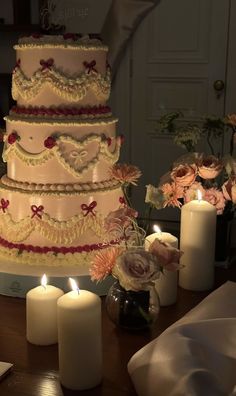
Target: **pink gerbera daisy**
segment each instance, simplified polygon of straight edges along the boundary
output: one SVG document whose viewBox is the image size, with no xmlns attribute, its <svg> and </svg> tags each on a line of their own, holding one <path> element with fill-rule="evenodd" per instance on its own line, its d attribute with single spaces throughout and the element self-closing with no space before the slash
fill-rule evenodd
<svg viewBox="0 0 236 396">
<path fill-rule="evenodd" d="M 112 247 L 97 253 L 93 260 L 89 271 L 91 276 L 91 279 L 94 280 L 100 281 L 104 280 L 107 276 L 111 274 L 117 258 L 121 253 L 123 250 L 119 248 Z"/>
<path fill-rule="evenodd" d="M 163 206 L 164 208 L 168 206 L 177 207 L 181 208 L 181 203 L 178 199 L 183 197 L 183 187 L 179 186 L 178 186 L 174 183 L 167 183 L 163 185 L 162 184 L 161 189 L 164 195 L 164 202 Z"/>
<path fill-rule="evenodd" d="M 138 167 L 132 165 L 126 164 L 115 164 L 111 169 L 111 176 L 117 180 L 122 183 L 130 183 L 134 185 L 136 185 L 138 180 L 142 174 Z"/>
</svg>

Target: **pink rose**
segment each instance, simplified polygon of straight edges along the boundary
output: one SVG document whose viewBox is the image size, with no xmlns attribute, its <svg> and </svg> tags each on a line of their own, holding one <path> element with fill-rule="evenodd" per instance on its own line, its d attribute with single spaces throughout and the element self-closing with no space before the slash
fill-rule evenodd
<svg viewBox="0 0 236 396">
<path fill-rule="evenodd" d="M 124 207 L 109 213 L 105 220 L 105 227 L 108 232 L 109 232 L 118 228 L 125 228 L 131 225 L 133 219 L 137 217 L 138 213 L 133 209 L 127 206 Z"/>
<path fill-rule="evenodd" d="M 205 191 L 205 195 L 204 199 L 210 203 L 215 207 L 217 211 L 217 215 L 222 214 L 225 206 L 225 199 L 223 193 L 215 188 L 211 188 L 206 190 Z"/>
<path fill-rule="evenodd" d="M 119 280 L 119 282 L 124 289 L 136 291 L 143 290 L 147 289 L 152 282 L 159 277 L 160 273 L 160 268 L 157 257 L 141 248 L 134 249 L 128 249 L 116 259 L 116 263 L 112 271 L 112 275 Z"/>
<path fill-rule="evenodd" d="M 187 165 L 189 164 L 180 164 L 173 168 L 173 169 L 171 173 L 171 177 L 178 186 L 187 187 L 185 186 L 190 186 L 195 180 L 197 172 L 197 169 L 195 164 Z"/>
<path fill-rule="evenodd" d="M 158 259 L 161 265 L 165 269 L 169 271 L 174 271 L 178 269 L 179 265 L 179 260 L 183 252 L 175 248 L 168 244 L 161 241 L 157 238 L 152 243 L 149 248 L 149 252 L 156 256 Z"/>
<path fill-rule="evenodd" d="M 201 156 L 199 160 L 198 161 L 198 175 L 204 179 L 213 179 L 219 175 L 222 170 L 223 167 L 221 161 L 216 157 L 212 155 L 208 156 Z"/>
</svg>

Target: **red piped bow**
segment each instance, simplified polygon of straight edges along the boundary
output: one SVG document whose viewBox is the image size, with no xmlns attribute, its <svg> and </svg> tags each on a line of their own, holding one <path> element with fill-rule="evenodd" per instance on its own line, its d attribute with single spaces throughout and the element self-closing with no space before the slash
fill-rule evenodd
<svg viewBox="0 0 236 396">
<path fill-rule="evenodd" d="M 124 197 L 119 197 L 119 202 L 124 205 L 126 205 L 126 201 Z"/>
<path fill-rule="evenodd" d="M 0 210 L 1 208 L 4 213 L 5 213 L 5 211 L 9 205 L 9 200 L 5 200 L 4 198 L 1 199 L 1 203 Z"/>
<path fill-rule="evenodd" d="M 94 214 L 93 209 L 97 206 L 97 202 L 95 201 L 91 202 L 88 206 L 87 204 L 82 204 L 81 206 L 82 210 L 86 212 L 84 215 L 85 218 L 89 213 L 92 213 L 93 216 L 95 216 L 95 212 Z"/>
<path fill-rule="evenodd" d="M 65 33 L 63 36 L 63 37 L 65 40 L 69 39 L 73 39 L 71 40 L 76 41 L 78 39 L 78 35 L 74 33 Z"/>
<path fill-rule="evenodd" d="M 36 216 L 40 218 L 41 220 L 42 216 L 42 213 L 44 209 L 45 208 L 41 205 L 39 206 L 33 205 L 32 204 L 31 209 L 33 213 L 31 217 L 32 218 Z"/>
<path fill-rule="evenodd" d="M 38 39 L 42 37 L 43 35 L 37 32 L 35 32 L 31 34 L 31 37 L 35 39 Z"/>
<path fill-rule="evenodd" d="M 87 71 L 89 75 L 91 71 L 93 71 L 97 73 L 97 70 L 95 69 L 96 61 L 94 60 L 90 62 L 84 61 L 83 63 L 85 67 L 87 70 Z"/>
<path fill-rule="evenodd" d="M 50 58 L 51 59 L 45 60 L 41 59 L 40 62 L 41 67 L 42 65 L 42 70 L 49 69 L 53 66 L 54 62 L 54 59 Z"/>
</svg>

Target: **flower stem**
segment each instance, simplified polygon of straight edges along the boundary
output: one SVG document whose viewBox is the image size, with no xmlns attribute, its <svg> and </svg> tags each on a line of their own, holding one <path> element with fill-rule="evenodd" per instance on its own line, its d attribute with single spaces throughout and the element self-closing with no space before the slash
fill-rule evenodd
<svg viewBox="0 0 236 396">
<path fill-rule="evenodd" d="M 153 206 L 149 205 L 148 206 L 148 207 L 145 212 L 145 224 L 144 228 L 146 232 L 147 235 L 148 232 L 148 227 L 149 229 L 151 215 L 153 208 Z"/>
<path fill-rule="evenodd" d="M 131 200 L 130 199 L 127 192 L 127 185 L 124 185 L 123 188 L 123 192 L 127 205 L 132 208 Z"/>
<path fill-rule="evenodd" d="M 139 228 L 136 220 L 132 220 L 133 226 L 137 236 L 138 243 L 141 247 L 141 241 L 139 233 Z M 132 204 L 127 193 L 127 187 L 125 184 L 123 187 L 123 191 L 126 202 L 129 207 L 132 208 Z M 126 247 L 127 249 L 127 244 Z"/>
<path fill-rule="evenodd" d="M 211 135 L 209 131 L 207 134 L 207 142 L 208 144 L 212 155 L 214 155 L 214 149 L 211 143 L 210 136 L 211 138 Z"/>
<path fill-rule="evenodd" d="M 232 130 L 230 142 L 230 153 L 231 157 L 233 155 L 234 147 L 234 136 L 236 132 L 236 128 L 234 127 L 233 126 Z"/>
</svg>

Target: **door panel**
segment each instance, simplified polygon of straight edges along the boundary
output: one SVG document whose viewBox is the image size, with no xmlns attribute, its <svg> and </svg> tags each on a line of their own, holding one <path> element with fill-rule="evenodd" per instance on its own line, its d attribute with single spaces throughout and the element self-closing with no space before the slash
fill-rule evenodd
<svg viewBox="0 0 236 396">
<path fill-rule="evenodd" d="M 229 10 L 229 0 L 168 0 L 163 0 L 145 20 L 140 26 L 133 39 L 132 48 L 133 69 L 131 95 L 131 162 L 139 166 L 143 173 L 140 185 L 133 194 L 133 200 L 140 213 L 144 211 L 145 185 L 152 183 L 157 184 L 161 175 L 166 172 L 173 161 L 185 151 L 175 146 L 172 141 L 172 137 L 158 135 L 155 131 L 156 120 L 165 113 L 178 110 L 182 112 L 187 120 L 198 121 L 203 115 L 213 115 L 220 116 L 224 115 L 225 91 L 219 97 L 213 87 L 214 81 L 218 79 L 225 80 Z M 174 220 L 178 218 L 178 210 L 164 210 L 156 211 L 155 216 L 161 219 Z"/>
</svg>

